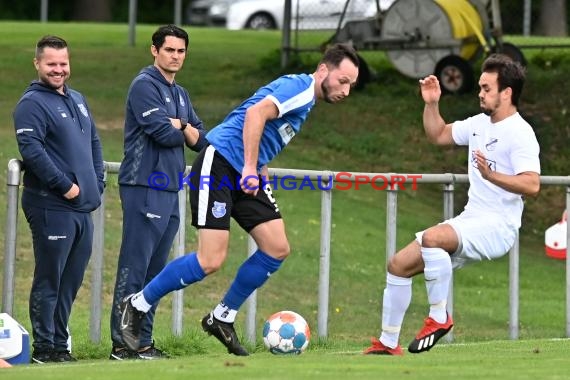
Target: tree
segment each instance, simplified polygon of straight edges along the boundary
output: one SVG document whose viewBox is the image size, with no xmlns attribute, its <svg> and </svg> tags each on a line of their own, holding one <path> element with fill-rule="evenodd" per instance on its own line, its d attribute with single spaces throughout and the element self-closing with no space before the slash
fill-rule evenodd
<svg viewBox="0 0 570 380">
<path fill-rule="evenodd" d="M 537 34 L 547 36 L 568 36 L 567 21 L 567 13 L 566 0 L 541 0 L 540 13 L 537 28 Z"/>
</svg>

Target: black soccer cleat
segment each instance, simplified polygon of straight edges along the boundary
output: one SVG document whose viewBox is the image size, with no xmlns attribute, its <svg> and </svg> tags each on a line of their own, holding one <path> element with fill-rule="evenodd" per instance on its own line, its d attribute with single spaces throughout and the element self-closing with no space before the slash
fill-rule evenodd
<svg viewBox="0 0 570 380">
<path fill-rule="evenodd" d="M 121 301 L 120 306 L 121 314 L 120 329 L 124 343 L 130 350 L 137 351 L 140 345 L 140 332 L 142 319 L 145 317 L 145 313 L 138 310 L 131 304 L 131 300 L 134 294 L 130 294 Z"/>
<path fill-rule="evenodd" d="M 448 312 L 446 322 L 442 324 L 429 317 L 425 319 L 424 326 L 409 345 L 408 351 L 412 353 L 419 353 L 430 350 L 437 342 L 441 338 L 451 330 L 453 326 L 453 321 Z"/>
<path fill-rule="evenodd" d="M 239 356 L 249 356 L 248 352 L 240 343 L 232 323 L 226 323 L 218 320 L 214 317 L 212 312 L 211 312 L 203 318 L 201 323 L 204 331 L 218 339 L 227 349 L 229 353 Z"/>
</svg>

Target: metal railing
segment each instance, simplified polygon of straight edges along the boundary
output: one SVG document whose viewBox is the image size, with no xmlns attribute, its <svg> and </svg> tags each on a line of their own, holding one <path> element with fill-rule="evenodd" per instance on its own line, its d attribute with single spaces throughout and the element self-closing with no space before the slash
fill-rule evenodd
<svg viewBox="0 0 570 380">
<path fill-rule="evenodd" d="M 386 185 L 386 179 L 399 178 L 406 181 L 391 182 L 387 188 L 386 223 L 386 263 L 396 252 L 396 234 L 398 202 L 398 192 L 401 184 L 420 183 L 443 184 L 443 219 L 454 217 L 454 184 L 468 184 L 468 176 L 464 174 L 411 174 L 389 173 L 341 173 L 329 171 L 286 169 L 277 168 L 268 170 L 271 177 L 310 180 L 326 184 L 321 189 L 321 225 L 317 323 L 319 337 L 328 337 L 329 283 L 331 242 L 333 181 L 339 174 L 343 174 L 342 180 L 354 183 L 368 181 L 368 183 L 379 182 L 382 187 Z M 22 162 L 13 158 L 8 164 L 7 185 L 7 204 L 2 303 L 2 311 L 11 314 L 13 310 L 17 237 L 17 227 L 19 192 L 21 182 Z M 93 212 L 94 232 L 93 250 L 91 259 L 92 271 L 90 330 L 90 337 L 93 342 L 101 342 L 102 283 L 104 244 L 104 226 L 105 194 L 103 194 L 101 206 Z M 518 238 L 509 254 L 509 335 L 511 339 L 519 339 L 519 247 Z M 185 255 L 186 186 L 179 192 L 181 224 L 173 245 L 174 257 Z M 172 331 L 174 335 L 181 336 L 183 327 L 183 290 L 174 291 L 172 302 Z M 247 300 L 245 334 L 250 342 L 256 342 L 256 315 L 257 295 L 255 291 Z M 570 231 L 568 228 L 567 239 L 566 280 L 566 336 L 570 337 Z M 570 176 L 541 176 L 541 185 L 566 186 L 566 210 L 570 215 Z M 118 173 L 120 162 L 105 162 L 105 178 L 110 173 Z M 254 241 L 249 237 L 247 254 L 251 255 L 256 249 Z M 451 290 L 448 302 L 448 311 L 453 312 L 453 293 Z M 447 341 L 452 340 L 452 335 L 448 334 Z"/>
</svg>

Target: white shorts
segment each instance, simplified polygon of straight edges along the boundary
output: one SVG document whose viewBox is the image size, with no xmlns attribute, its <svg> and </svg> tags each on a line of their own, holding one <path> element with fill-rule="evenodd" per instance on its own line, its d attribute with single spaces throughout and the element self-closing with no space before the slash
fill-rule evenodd
<svg viewBox="0 0 570 380">
<path fill-rule="evenodd" d="M 468 211 L 464 211 L 459 215 L 445 221 L 439 224 L 448 224 L 457 232 L 459 244 L 457 251 L 451 254 L 451 260 L 454 269 L 460 268 L 470 263 L 479 261 L 496 259 L 501 257 L 508 253 L 514 243 L 518 233 L 518 229 L 510 224 L 505 218 L 498 214 Z M 416 232 L 416 239 L 421 246 L 424 231 Z"/>
</svg>

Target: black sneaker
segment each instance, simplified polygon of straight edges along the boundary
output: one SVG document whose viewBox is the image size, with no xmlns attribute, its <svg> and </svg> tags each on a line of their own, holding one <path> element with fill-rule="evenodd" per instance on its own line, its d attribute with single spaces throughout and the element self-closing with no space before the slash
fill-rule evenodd
<svg viewBox="0 0 570 380">
<path fill-rule="evenodd" d="M 228 352 L 238 356 L 248 356 L 249 354 L 245 348 L 240 343 L 232 323 L 226 323 L 218 320 L 214 317 L 212 312 L 211 312 L 203 318 L 201 323 L 203 330 L 209 334 L 214 336 L 227 348 Z"/>
<path fill-rule="evenodd" d="M 158 359 L 162 359 L 169 358 L 169 357 L 166 353 L 159 349 L 154 346 L 154 341 L 151 345 L 141 350 L 140 350 L 136 353 L 140 359 L 151 360 Z"/>
<path fill-rule="evenodd" d="M 34 350 L 34 351 L 31 358 L 31 363 L 39 364 L 43 364 L 55 361 L 53 360 L 54 354 L 55 354 L 53 350 L 39 351 Z"/>
<path fill-rule="evenodd" d="M 53 353 L 52 358 L 52 362 L 57 362 L 61 363 L 66 362 L 76 362 L 77 360 L 76 358 L 71 355 L 69 351 L 58 351 Z"/>
<path fill-rule="evenodd" d="M 140 359 L 140 358 L 136 351 L 133 351 L 126 348 L 113 348 L 109 357 L 109 360 L 118 360 L 120 361 L 125 360 L 136 359 Z"/>
<path fill-rule="evenodd" d="M 120 305 L 121 315 L 120 328 L 123 340 L 125 344 L 130 350 L 137 351 L 140 345 L 140 332 L 142 319 L 145 317 L 145 313 L 138 310 L 131 304 L 131 300 L 134 294 L 130 294 L 121 301 Z"/>
</svg>

